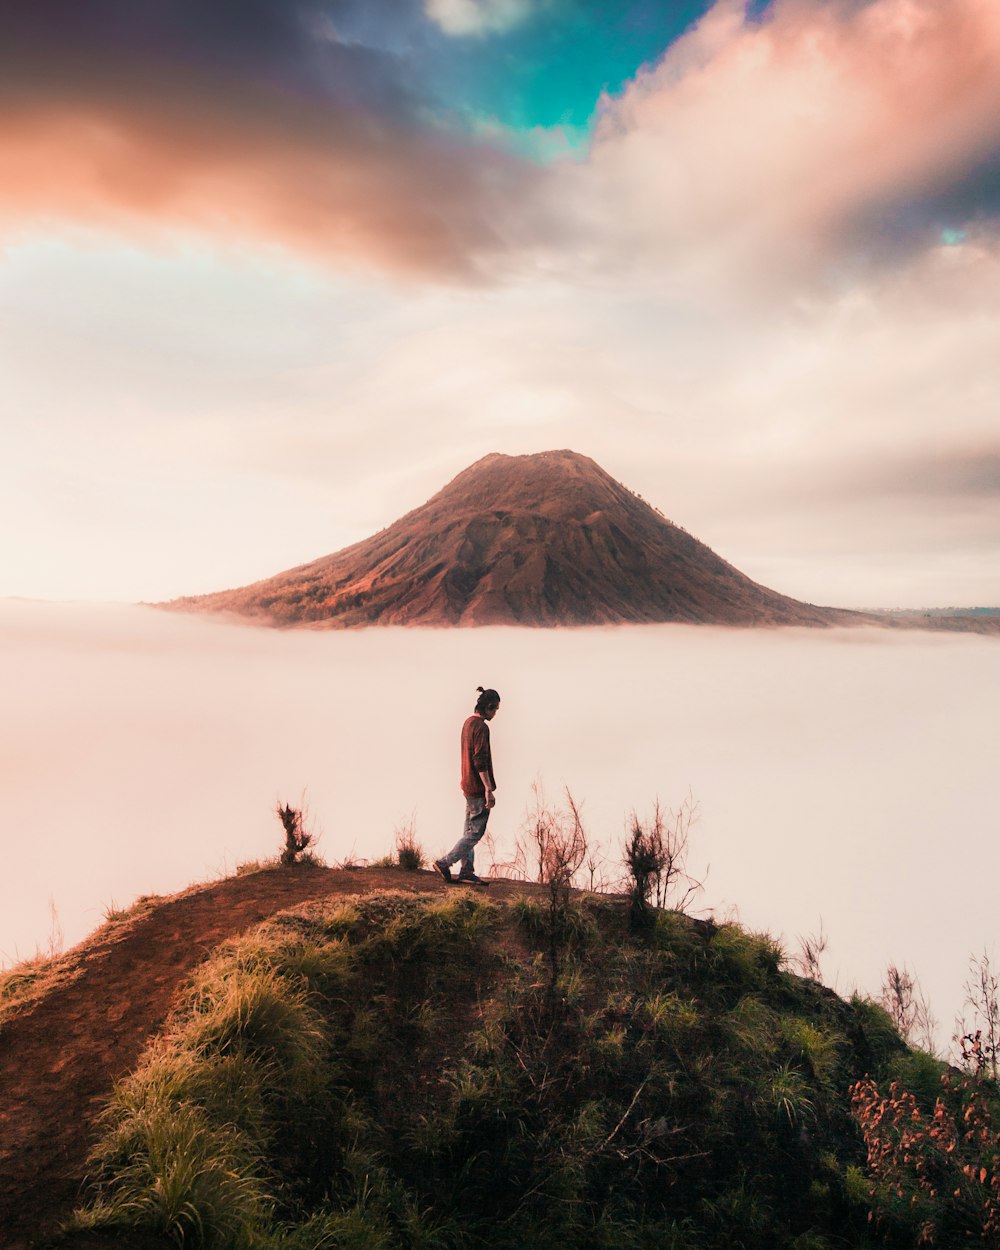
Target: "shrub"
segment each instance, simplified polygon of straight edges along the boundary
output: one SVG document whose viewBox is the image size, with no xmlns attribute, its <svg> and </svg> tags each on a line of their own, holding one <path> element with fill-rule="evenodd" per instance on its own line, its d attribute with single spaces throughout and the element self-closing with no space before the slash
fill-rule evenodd
<svg viewBox="0 0 1000 1250">
<path fill-rule="evenodd" d="M 815 1101 L 810 1097 L 811 1087 L 805 1077 L 792 1062 L 788 1061 L 772 1073 L 768 1085 L 765 1106 L 769 1106 L 778 1119 L 785 1119 L 792 1127 L 815 1117 Z"/>
<path fill-rule="evenodd" d="M 893 1058 L 906 1052 L 906 1048 L 890 1016 L 880 1004 L 865 996 L 855 993 L 851 995 L 850 1003 L 859 1040 L 864 1051 L 868 1053 L 872 1069 L 881 1070 Z"/>
<path fill-rule="evenodd" d="M 303 861 L 303 855 L 314 840 L 314 834 L 305 828 L 305 820 L 304 809 L 294 809 L 289 805 L 279 802 L 275 810 L 285 834 L 285 845 L 280 855 L 280 863 L 284 866 L 290 866 Z"/>
<path fill-rule="evenodd" d="M 719 927 L 711 937 L 710 949 L 715 973 L 734 988 L 741 990 L 751 990 L 765 987 L 776 978 L 784 958 L 784 953 L 780 943 L 766 934 L 752 934 L 733 922 Z"/>
<path fill-rule="evenodd" d="M 754 994 L 745 994 L 730 1011 L 723 1015 L 720 1022 L 724 1036 L 735 1051 L 756 1069 L 768 1065 L 778 1050 L 778 1014 Z"/>
<path fill-rule="evenodd" d="M 781 1016 L 779 1028 L 781 1036 L 792 1057 L 810 1076 L 817 1084 L 832 1087 L 844 1039 L 795 1014 Z"/>
<path fill-rule="evenodd" d="M 688 875 L 686 866 L 689 832 L 696 815 L 696 806 L 689 797 L 677 812 L 665 813 L 657 799 L 651 818 L 644 823 L 633 810 L 631 817 L 631 829 L 625 843 L 623 857 L 626 870 L 626 890 L 630 904 L 630 923 L 636 931 L 652 927 L 652 906 L 662 910 L 674 895 L 674 906 L 680 911 L 702 888 L 702 884 Z"/>
<path fill-rule="evenodd" d="M 396 860 L 399 867 L 405 871 L 416 872 L 423 868 L 426 862 L 424 854 L 416 839 L 414 822 L 412 818 L 408 823 L 397 829 L 395 836 L 395 842 Z"/>
<path fill-rule="evenodd" d="M 946 1074 L 932 1112 L 922 1111 L 914 1095 L 893 1081 L 886 1096 L 869 1077 L 853 1085 L 851 1092 L 852 1113 L 862 1133 L 867 1150 L 869 1172 L 877 1185 L 870 1193 L 876 1224 L 910 1226 L 921 1245 L 946 1247 L 971 1237 L 988 1246 L 1000 1246 L 1000 1137 L 993 1120 L 993 1112 L 976 1083 L 967 1078 L 956 1081 Z"/>
</svg>

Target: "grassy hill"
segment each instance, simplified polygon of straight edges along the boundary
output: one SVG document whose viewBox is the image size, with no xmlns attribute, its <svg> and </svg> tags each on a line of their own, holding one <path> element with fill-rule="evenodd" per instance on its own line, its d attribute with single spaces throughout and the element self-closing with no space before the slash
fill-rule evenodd
<svg viewBox="0 0 1000 1250">
<path fill-rule="evenodd" d="M 476 893 L 445 887 L 426 874 L 292 869 L 223 882 L 186 896 L 225 929 L 220 909 L 254 898 L 270 915 L 257 924 L 247 910 L 224 940 L 166 984 L 163 1011 L 119 1069 L 101 1115 L 89 1129 L 88 1181 L 76 1214 L 55 1241 L 67 1247 L 196 1246 L 257 1250 L 558 1247 L 697 1250 L 998 1244 L 993 1088 L 963 1081 L 926 1055 L 906 1049 L 883 1010 L 859 997 L 848 1001 L 786 970 L 780 948 L 768 937 L 659 910 L 639 929 L 620 896 L 573 894 L 553 908 L 541 888 L 512 883 Z M 0 1043 L 19 1034 L 48 998 L 43 991 L 0 1027 Z M 167 899 L 125 923 L 141 933 L 179 901 Z M 46 1220 L 70 1210 L 36 1211 L 38 1244 L 54 1240 Z M 166 941 L 143 975 L 171 966 Z M 296 879 L 310 901 L 286 905 Z M 86 967 L 53 983 L 85 985 Z M 93 1001 L 93 1030 L 99 1033 L 106 1003 Z"/>
</svg>

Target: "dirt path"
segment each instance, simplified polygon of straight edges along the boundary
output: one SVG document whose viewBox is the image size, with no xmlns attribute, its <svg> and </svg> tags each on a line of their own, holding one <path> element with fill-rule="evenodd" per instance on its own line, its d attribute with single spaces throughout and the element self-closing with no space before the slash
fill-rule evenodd
<svg viewBox="0 0 1000 1250">
<path fill-rule="evenodd" d="M 249 928 L 277 912 L 318 897 L 361 894 L 388 889 L 438 893 L 448 888 L 431 873 L 404 873 L 397 870 L 343 870 L 305 867 L 251 874 L 192 889 L 156 904 L 148 913 L 105 927 L 70 953 L 68 976 L 0 1027 L 0 1245 L 6 1250 L 21 1250 L 71 1210 L 76 1201 L 88 1151 L 95 1140 L 95 1121 L 116 1079 L 131 1069 L 149 1038 L 164 1021 L 186 976 L 218 943 Z M 505 882 L 491 886 L 491 895 L 507 896 L 523 886 Z"/>
</svg>

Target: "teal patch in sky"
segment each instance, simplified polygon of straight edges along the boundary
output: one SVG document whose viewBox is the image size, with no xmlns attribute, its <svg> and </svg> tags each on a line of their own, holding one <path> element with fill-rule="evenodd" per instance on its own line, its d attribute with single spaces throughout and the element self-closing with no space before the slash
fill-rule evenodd
<svg viewBox="0 0 1000 1250">
<path fill-rule="evenodd" d="M 603 93 L 617 94 L 643 65 L 657 62 L 669 46 L 711 6 L 702 0 L 679 0 L 675 3 L 629 2 L 625 0 L 597 0 L 583 4 L 567 0 L 552 0 L 515 28 L 486 38 L 451 39 L 440 64 L 439 89 L 443 87 L 452 106 L 476 127 L 486 119 L 493 119 L 503 130 L 511 132 L 514 147 L 520 134 L 531 144 L 531 134 L 562 128 L 570 148 L 585 143 L 597 103 Z"/>
<path fill-rule="evenodd" d="M 945 247 L 953 247 L 961 245 L 966 240 L 966 233 L 963 229 L 949 228 L 944 228 L 941 232 L 941 241 Z"/>
</svg>

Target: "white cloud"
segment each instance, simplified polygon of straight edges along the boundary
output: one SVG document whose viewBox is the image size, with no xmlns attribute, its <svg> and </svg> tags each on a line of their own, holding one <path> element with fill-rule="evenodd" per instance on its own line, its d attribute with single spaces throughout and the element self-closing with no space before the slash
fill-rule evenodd
<svg viewBox="0 0 1000 1250">
<path fill-rule="evenodd" d="M 533 0 L 425 0 L 425 12 L 446 33 L 453 36 L 476 36 L 504 32 L 527 20 L 537 5 Z"/>
<path fill-rule="evenodd" d="M 720 0 L 654 67 L 641 71 L 620 96 L 603 100 L 590 157 L 583 165 L 567 166 L 554 195 L 576 204 L 580 246 L 595 250 L 609 268 L 656 266 L 725 286 L 737 278 L 802 280 L 837 269 L 841 277 L 867 252 L 892 253 L 922 226 L 901 210 L 934 198 L 1000 148 L 1000 4 L 981 0 L 878 0 L 861 6 L 841 0 L 777 0 L 764 23 L 747 21 L 742 0 Z"/>
</svg>

